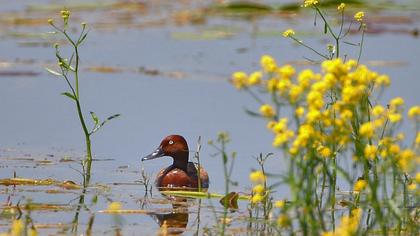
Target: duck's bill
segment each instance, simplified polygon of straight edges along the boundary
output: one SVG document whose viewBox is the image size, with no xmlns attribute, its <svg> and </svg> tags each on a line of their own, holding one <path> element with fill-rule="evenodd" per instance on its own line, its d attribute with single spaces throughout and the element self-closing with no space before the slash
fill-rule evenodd
<svg viewBox="0 0 420 236">
<path fill-rule="evenodd" d="M 152 153 L 142 158 L 141 161 L 149 160 L 158 158 L 164 156 L 164 152 L 162 148 L 160 147 L 158 148 Z"/>
</svg>

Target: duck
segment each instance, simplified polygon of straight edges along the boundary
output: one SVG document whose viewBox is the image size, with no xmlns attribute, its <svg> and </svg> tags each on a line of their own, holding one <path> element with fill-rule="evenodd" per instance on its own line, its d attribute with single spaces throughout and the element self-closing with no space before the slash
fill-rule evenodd
<svg viewBox="0 0 420 236">
<path fill-rule="evenodd" d="M 176 189 L 198 190 L 198 168 L 193 162 L 189 162 L 189 150 L 187 142 L 183 136 L 175 134 L 166 137 L 162 140 L 159 146 L 155 151 L 141 159 L 141 161 L 150 160 L 166 156 L 172 157 L 173 161 L 172 165 L 169 166 L 160 170 L 156 178 L 155 184 L 159 190 Z M 200 166 L 200 182 L 202 191 L 206 191 L 209 186 L 209 177 L 207 172 L 204 168 Z"/>
</svg>

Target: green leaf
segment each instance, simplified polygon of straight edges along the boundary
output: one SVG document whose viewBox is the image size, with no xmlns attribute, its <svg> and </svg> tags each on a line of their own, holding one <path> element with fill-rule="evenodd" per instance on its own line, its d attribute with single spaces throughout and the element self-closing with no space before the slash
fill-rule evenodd
<svg viewBox="0 0 420 236">
<path fill-rule="evenodd" d="M 328 30 L 327 25 L 328 24 L 324 23 L 324 34 L 327 34 Z"/>
<path fill-rule="evenodd" d="M 53 75 L 58 76 L 62 76 L 62 74 L 58 72 L 48 68 L 45 68 L 47 72 L 48 72 Z"/>
<path fill-rule="evenodd" d="M 244 108 L 245 112 L 249 115 L 256 117 L 260 117 L 262 116 L 258 113 L 250 110 L 246 108 Z"/>
<path fill-rule="evenodd" d="M 109 121 L 120 116 L 120 114 L 115 114 L 111 116 L 110 116 L 100 124 L 100 128 L 102 126 Z"/>
<path fill-rule="evenodd" d="M 95 126 L 97 126 L 99 123 L 99 119 L 95 113 L 91 111 L 90 113 L 93 121 L 94 121 Z"/>
<path fill-rule="evenodd" d="M 60 94 L 68 97 L 75 101 L 77 101 L 76 97 L 72 94 L 68 92 L 65 92 Z"/>
<path fill-rule="evenodd" d="M 84 41 L 88 34 L 89 33 L 85 33 L 81 38 L 78 43 L 79 46 L 83 41 Z"/>
</svg>

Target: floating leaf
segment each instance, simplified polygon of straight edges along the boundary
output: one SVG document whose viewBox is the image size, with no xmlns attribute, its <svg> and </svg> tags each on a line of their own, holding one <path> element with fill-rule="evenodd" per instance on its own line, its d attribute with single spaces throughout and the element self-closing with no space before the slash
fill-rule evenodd
<svg viewBox="0 0 420 236">
<path fill-rule="evenodd" d="M 219 202 L 224 206 L 228 208 L 237 209 L 238 209 L 238 203 L 239 194 L 235 192 L 231 192 L 225 196 L 222 198 L 221 198 Z"/>
</svg>

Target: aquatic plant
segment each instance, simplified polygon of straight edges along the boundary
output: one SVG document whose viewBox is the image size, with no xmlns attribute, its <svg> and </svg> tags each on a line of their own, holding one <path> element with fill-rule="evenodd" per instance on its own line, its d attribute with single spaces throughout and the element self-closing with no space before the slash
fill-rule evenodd
<svg viewBox="0 0 420 236">
<path fill-rule="evenodd" d="M 237 183 L 231 179 L 231 176 L 233 171 L 234 163 L 236 156 L 236 152 L 233 152 L 230 156 L 227 152 L 226 148 L 226 144 L 230 142 L 230 138 L 228 132 L 219 132 L 216 140 L 216 144 L 211 140 L 207 143 L 211 146 L 218 152 L 213 155 L 222 157 L 223 169 L 225 191 L 224 196 L 221 200 L 221 202 L 224 208 L 223 215 L 221 219 L 221 227 L 219 232 L 221 235 L 225 235 L 226 227 L 229 221 L 228 216 L 228 210 L 231 205 L 229 200 L 230 188 L 231 185 L 237 185 Z M 238 197 L 240 197 L 236 193 L 232 193 Z M 216 219 L 217 222 L 217 216 Z"/>
<path fill-rule="evenodd" d="M 86 39 L 88 35 L 87 24 L 85 23 L 81 23 L 81 31 L 79 35 L 76 39 L 73 39 L 69 33 L 69 27 L 70 11 L 66 10 L 60 11 L 63 24 L 61 27 L 54 23 L 53 19 L 49 19 L 48 22 L 56 31 L 53 33 L 60 33 L 71 46 L 72 48 L 72 52 L 70 57 L 63 56 L 60 51 L 60 46 L 58 43 L 54 44 L 56 60 L 60 71 L 56 71 L 48 68 L 45 69 L 50 73 L 63 78 L 68 86 L 69 91 L 61 93 L 70 99 L 75 103 L 78 117 L 85 137 L 86 149 L 86 158 L 83 164 L 83 170 L 84 185 L 88 185 L 90 180 L 92 159 L 91 140 L 91 136 L 101 128 L 109 121 L 121 115 L 119 114 L 115 114 L 107 118 L 102 122 L 92 110 L 90 113 L 94 126 L 89 130 L 86 123 L 82 109 L 82 106 L 80 98 L 79 75 L 80 67 L 80 47 Z"/>
<path fill-rule="evenodd" d="M 365 24 L 363 12 L 358 12 L 353 16 L 362 34 L 361 42 L 355 45 L 359 47 L 357 59 L 349 59 L 340 52 L 341 40 L 348 34 L 343 31 L 345 4 L 340 4 L 337 9 L 342 18 L 337 34 L 316 1 L 306 0 L 303 6 L 311 8 L 320 16 L 324 24 L 324 33 L 331 36 L 335 44 L 327 46 L 327 55 L 307 45 L 297 37 L 293 29 L 286 30 L 282 35 L 306 47 L 321 57 L 320 73 L 307 68 L 299 72 L 291 65 L 279 65 L 271 55 L 263 55 L 260 60 L 261 70 L 248 74 L 242 71 L 233 73 L 231 81 L 236 89 L 248 92 L 260 105 L 259 112 L 247 111 L 250 115 L 258 116 L 266 120 L 268 130 L 274 134 L 272 145 L 280 150 L 280 157 L 289 163 L 288 169 L 277 182 L 289 186 L 291 199 L 276 201 L 272 213 L 277 218 L 266 223 L 280 232 L 296 233 L 306 235 L 355 235 L 373 233 L 387 235 L 392 232 L 396 234 L 418 234 L 420 229 L 418 225 L 419 180 L 416 165 L 419 160 L 420 134 L 419 130 L 420 114 L 419 106 L 412 107 L 407 115 L 414 123 L 413 141 L 408 140 L 398 129 L 403 119 L 404 101 L 401 97 L 392 98 L 385 106 L 379 102 L 379 95 L 390 83 L 390 78 L 386 75 L 373 71 L 359 62 L 363 46 Z M 266 174 L 259 170 L 250 174 L 251 179 L 255 184 L 251 204 L 264 201 Z M 338 179 L 346 184 L 338 187 Z M 342 215 L 339 225 L 337 215 Z"/>
</svg>

